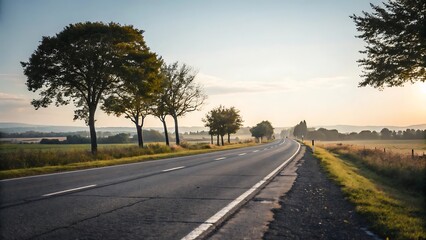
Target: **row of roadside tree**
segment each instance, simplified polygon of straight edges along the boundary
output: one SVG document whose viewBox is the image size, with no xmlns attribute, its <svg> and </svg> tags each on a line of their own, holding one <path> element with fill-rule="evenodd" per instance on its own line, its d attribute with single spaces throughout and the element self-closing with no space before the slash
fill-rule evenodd
<svg viewBox="0 0 426 240">
<path fill-rule="evenodd" d="M 166 64 L 162 58 L 148 48 L 143 37 L 143 31 L 128 25 L 124 26 L 116 23 L 105 24 L 101 22 L 87 22 L 71 24 L 53 37 L 44 37 L 35 52 L 30 57 L 28 62 L 20 62 L 28 79 L 26 83 L 29 91 L 37 92 L 41 97 L 30 102 L 35 108 L 46 107 L 53 103 L 57 106 L 73 103 L 76 108 L 74 112 L 74 120 L 83 119 L 89 127 L 91 142 L 91 150 L 94 155 L 97 151 L 97 139 L 95 127 L 95 113 L 99 107 L 109 114 L 126 117 L 135 124 L 138 135 L 139 146 L 143 147 L 142 127 L 146 116 L 151 114 L 159 118 L 164 126 L 166 142 L 169 144 L 165 117 L 170 116 L 174 119 L 176 139 L 176 144 L 180 144 L 178 125 L 178 118 L 189 112 L 199 110 L 207 96 L 203 92 L 202 87 L 194 82 L 196 74 L 191 67 L 178 63 Z"/>
</svg>

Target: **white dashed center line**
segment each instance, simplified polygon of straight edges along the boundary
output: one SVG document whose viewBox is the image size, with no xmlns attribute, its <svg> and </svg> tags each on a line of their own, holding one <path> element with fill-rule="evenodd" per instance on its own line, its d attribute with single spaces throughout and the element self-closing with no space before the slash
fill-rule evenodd
<svg viewBox="0 0 426 240">
<path fill-rule="evenodd" d="M 254 153 L 259 151 L 260 150 L 255 150 L 253 151 Z"/>
<path fill-rule="evenodd" d="M 162 172 L 167 172 L 176 170 L 181 169 L 186 167 L 184 166 L 179 166 L 181 167 L 169 168 L 171 169 L 162 170 Z"/>
<path fill-rule="evenodd" d="M 270 179 L 280 170 L 299 152 L 300 148 L 300 144 L 298 143 L 298 147 L 295 153 L 286 160 L 279 166 L 271 172 L 265 177 L 249 189 L 227 205 L 218 212 L 212 216 L 203 223 L 202 223 L 188 234 L 180 240 L 194 240 L 198 238 L 210 228 L 214 227 L 219 221 L 224 218 L 226 214 L 227 214 L 235 208 L 251 194 L 259 188 L 266 182 Z"/>
<path fill-rule="evenodd" d="M 80 187 L 70 189 L 56 192 L 52 193 L 50 193 L 42 195 L 44 197 L 46 197 L 60 194 L 70 192 L 79 190 L 93 187 L 98 186 L 95 184 L 93 185 L 91 185 Z"/>
<path fill-rule="evenodd" d="M 240 156 L 246 155 L 248 153 L 239 153 L 241 154 L 237 154 Z"/>
<path fill-rule="evenodd" d="M 214 159 L 215 160 L 222 160 L 227 158 L 225 157 L 222 157 Z"/>
</svg>

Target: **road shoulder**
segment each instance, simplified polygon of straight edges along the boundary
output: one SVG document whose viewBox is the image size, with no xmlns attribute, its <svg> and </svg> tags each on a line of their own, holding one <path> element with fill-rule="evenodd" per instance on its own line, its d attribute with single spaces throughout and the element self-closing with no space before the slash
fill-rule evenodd
<svg viewBox="0 0 426 240">
<path fill-rule="evenodd" d="M 274 177 L 272 181 L 265 186 L 254 198 L 249 201 L 231 217 L 221 225 L 214 232 L 209 235 L 208 239 L 216 240 L 223 239 L 261 239 L 265 231 L 268 231 L 268 224 L 272 221 L 274 216 L 272 210 L 280 207 L 279 201 L 281 196 L 285 196 L 287 192 L 291 189 L 294 182 L 297 176 L 296 171 L 305 152 L 305 147 L 302 147 L 300 151 L 290 163 L 280 172 Z"/>
<path fill-rule="evenodd" d="M 328 178 L 324 170 L 320 167 L 319 160 L 313 157 L 309 149 L 303 146 L 297 157 L 251 200 L 246 204 L 227 221 L 220 226 L 208 239 L 317 239 L 375 239 L 376 237 L 369 232 L 366 223 L 355 211 L 354 206 L 347 201 L 340 188 Z"/>
</svg>

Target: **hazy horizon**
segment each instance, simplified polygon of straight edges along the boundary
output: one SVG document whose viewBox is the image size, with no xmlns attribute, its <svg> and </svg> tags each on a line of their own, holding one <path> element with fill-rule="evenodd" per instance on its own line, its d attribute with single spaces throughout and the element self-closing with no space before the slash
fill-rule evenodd
<svg viewBox="0 0 426 240">
<path fill-rule="evenodd" d="M 363 11 L 372 12 L 369 3 L 380 4 L 378 0 L 308 2 L 304 1 L 231 1 L 202 2 L 198 1 L 77 1 L 24 1 L 2 0 L 0 4 L 0 73 L 0 122 L 19 122 L 31 124 L 66 126 L 85 126 L 84 121 L 73 121 L 73 105 L 57 107 L 53 105 L 45 109 L 35 110 L 30 104 L 31 98 L 37 98 L 37 94 L 27 91 L 25 84 L 26 80 L 19 62 L 26 61 L 37 47 L 43 36 L 52 36 L 71 23 L 91 21 L 115 22 L 132 25 L 145 31 L 144 36 L 148 46 L 168 63 L 178 61 L 188 64 L 198 71 L 197 81 L 203 85 L 209 98 L 202 111 L 190 113 L 179 121 L 181 126 L 203 126 L 202 119 L 209 110 L 219 105 L 234 106 L 241 111 L 245 126 L 252 126 L 263 120 L 269 120 L 276 127 L 290 127 L 305 119 L 309 126 L 347 125 L 364 126 L 406 126 L 426 123 L 426 83 L 408 84 L 404 87 L 386 88 L 382 91 L 370 87 L 358 88 L 361 71 L 356 62 L 362 55 L 358 51 L 363 49 L 364 44 L 362 40 L 355 38 L 356 28 L 349 16 Z M 108 116 L 100 110 L 96 114 L 96 127 L 134 127 L 128 119 Z M 150 116 L 145 123 L 145 127 L 160 127 L 162 122 Z M 168 126 L 172 127 L 172 119 L 168 118 Z"/>
</svg>

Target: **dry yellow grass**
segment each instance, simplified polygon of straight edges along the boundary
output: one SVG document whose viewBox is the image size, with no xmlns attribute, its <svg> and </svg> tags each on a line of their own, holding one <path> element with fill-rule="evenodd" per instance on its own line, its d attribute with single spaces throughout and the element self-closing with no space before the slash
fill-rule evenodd
<svg viewBox="0 0 426 240">
<path fill-rule="evenodd" d="M 13 164 L 14 161 L 26 161 L 26 159 L 21 159 L 13 155 L 3 155 L 12 159 L 3 159 L 0 154 L 0 166 L 4 164 L 4 170 L 0 170 L 0 179 L 12 178 L 58 172 L 108 166 L 132 163 L 144 161 L 191 155 L 224 150 L 246 147 L 256 145 L 253 141 L 247 143 L 241 143 L 222 146 L 218 146 L 207 144 L 183 144 L 187 147 L 177 146 L 168 147 L 164 145 L 156 144 L 150 144 L 147 148 L 139 150 L 136 146 L 132 155 L 123 155 L 119 154 L 120 157 L 113 157 L 111 154 L 101 153 L 95 158 L 91 158 L 90 153 L 85 153 L 85 150 L 74 150 L 70 152 L 62 152 L 58 150 L 48 150 L 47 155 L 44 155 L 36 161 L 40 164 L 31 166 L 19 164 Z M 40 149 L 35 150 L 25 149 L 30 154 L 23 157 L 32 159 L 31 154 L 40 155 Z M 109 152 L 116 154 L 124 151 L 125 152 L 130 149 L 112 148 Z M 70 154 L 69 159 L 71 160 L 65 162 L 58 158 L 63 157 L 63 154 Z M 84 154 L 89 154 L 87 158 L 83 158 Z M 49 155 L 49 160 L 44 159 Z M 14 167 L 17 166 L 25 166 L 23 167 Z"/>
<path fill-rule="evenodd" d="M 371 169 L 362 163 L 363 159 L 359 159 L 351 155 L 353 149 L 348 148 L 339 155 L 339 150 L 335 150 L 334 154 L 322 148 L 316 147 L 315 156 L 320 159 L 322 165 L 333 179 L 341 186 L 343 191 L 351 202 L 355 204 L 357 212 L 365 216 L 372 226 L 375 231 L 383 238 L 396 239 L 426 239 L 426 231 L 424 227 L 425 210 L 423 206 L 424 196 L 420 193 L 414 195 L 401 189 L 393 184 L 393 180 Z"/>
<path fill-rule="evenodd" d="M 354 148 L 361 149 L 375 149 L 383 151 L 386 149 L 386 152 L 398 153 L 401 154 L 410 155 L 413 148 L 416 155 L 421 155 L 426 154 L 426 140 L 354 140 L 352 141 L 316 141 L 316 145 L 322 147 L 320 146 L 327 147 L 339 144 L 348 145 Z"/>
</svg>

